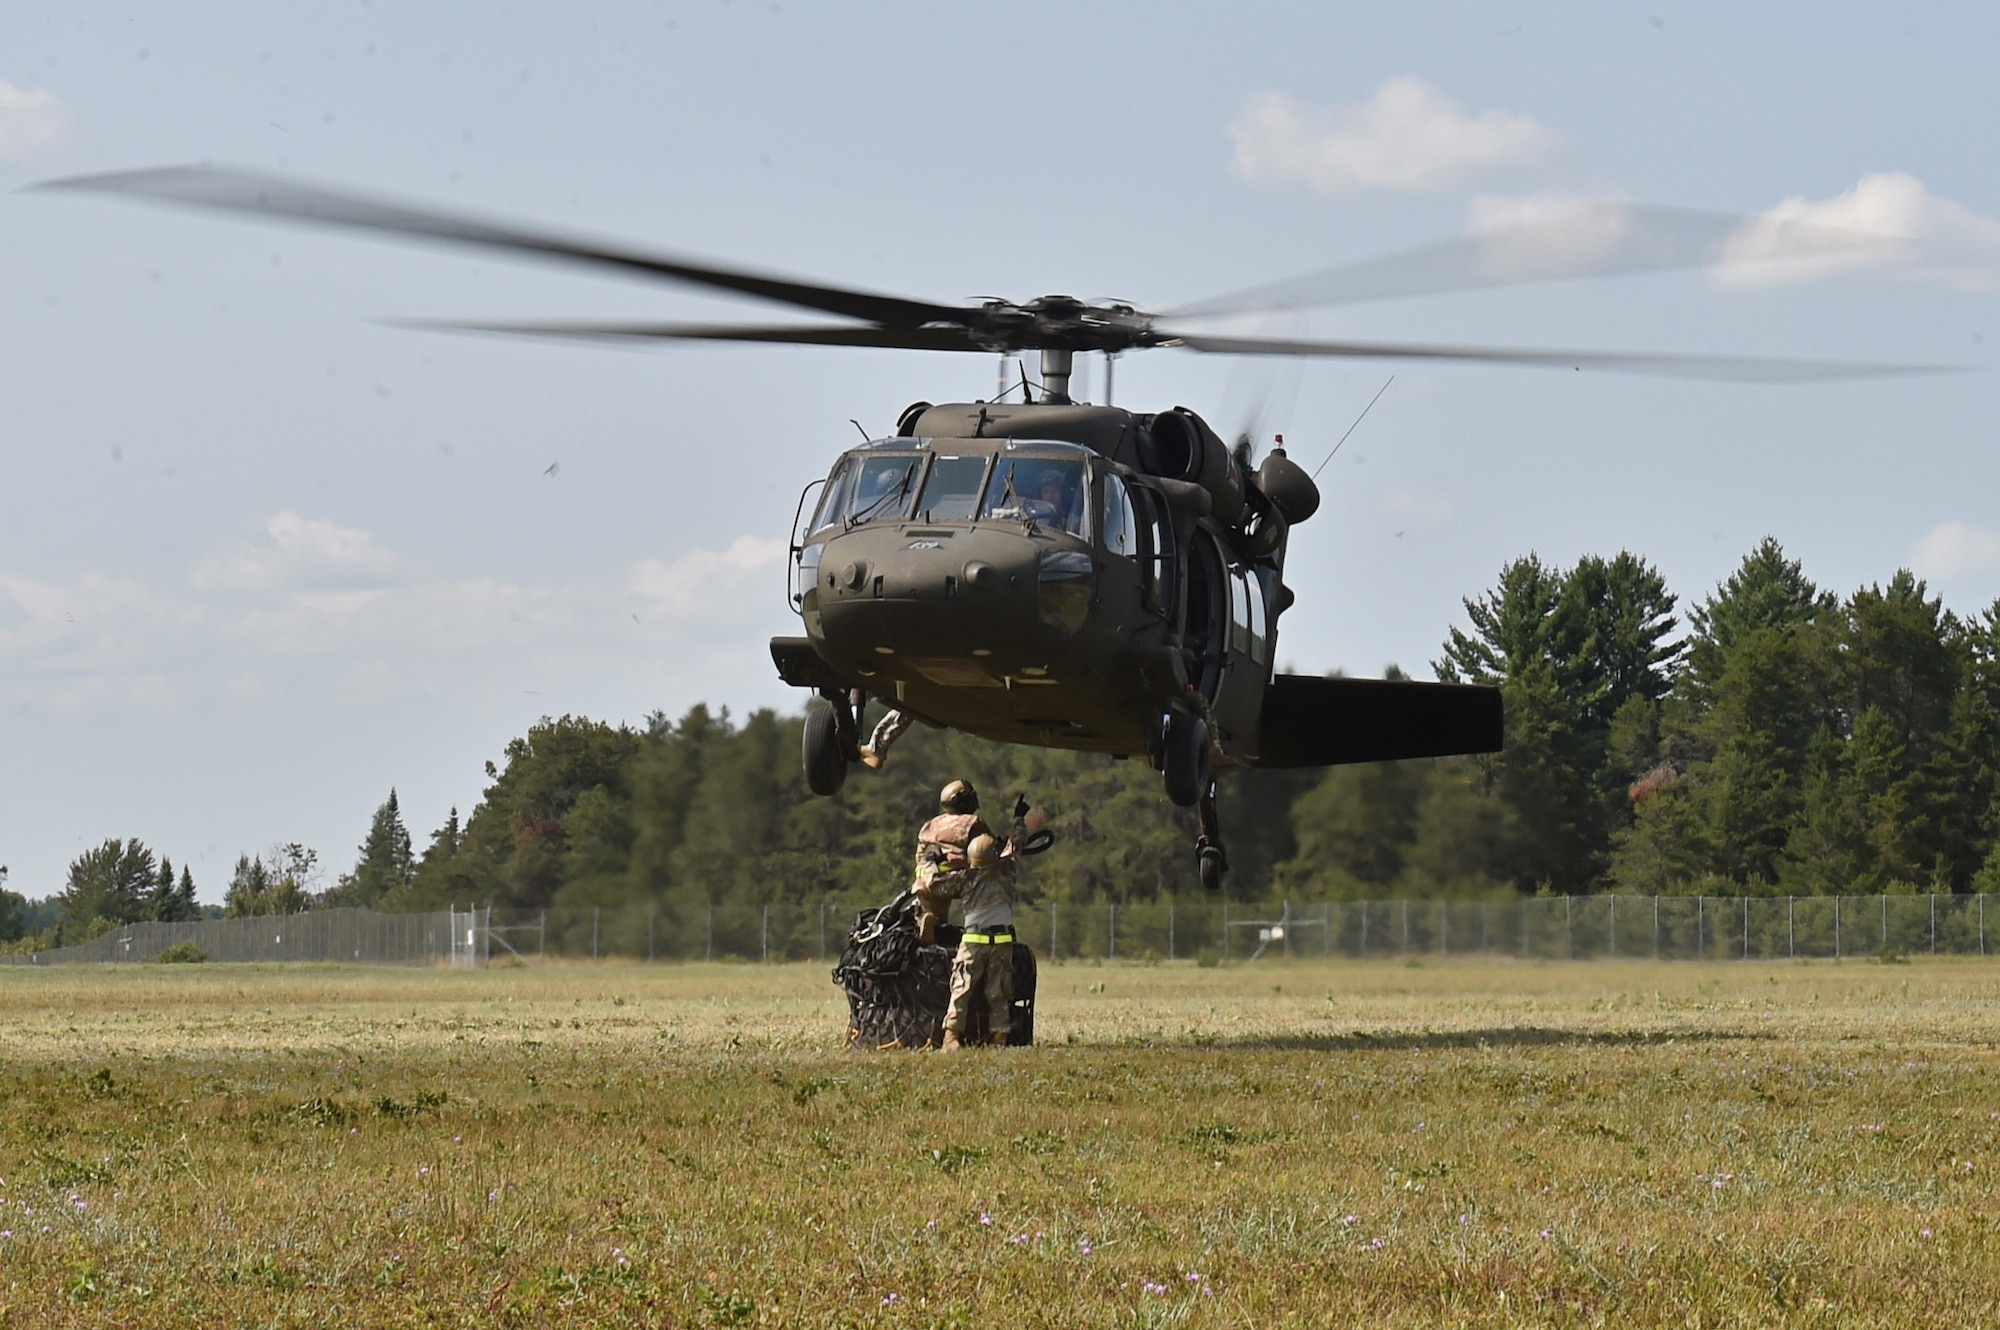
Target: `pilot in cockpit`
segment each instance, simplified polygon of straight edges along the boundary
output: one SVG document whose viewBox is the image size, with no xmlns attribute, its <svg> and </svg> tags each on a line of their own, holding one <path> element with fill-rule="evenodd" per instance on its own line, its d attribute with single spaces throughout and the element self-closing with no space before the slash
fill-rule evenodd
<svg viewBox="0 0 2000 1330">
<path fill-rule="evenodd" d="M 1024 512 L 1031 520 L 1044 525 L 1068 529 L 1074 509 L 1074 495 L 1068 482 L 1070 478 L 1059 468 L 1045 469 L 1036 479 L 1035 486 L 1023 503 Z"/>
</svg>

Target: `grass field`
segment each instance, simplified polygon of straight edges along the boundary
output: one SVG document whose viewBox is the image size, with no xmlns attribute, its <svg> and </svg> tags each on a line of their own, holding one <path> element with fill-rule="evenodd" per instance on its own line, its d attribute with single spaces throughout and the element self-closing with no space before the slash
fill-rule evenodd
<svg viewBox="0 0 2000 1330">
<path fill-rule="evenodd" d="M 1999 1321 L 2000 965 L 1957 961 L 1908 964 L 1264 965 L 1217 969 L 1067 966 L 1044 969 L 1038 1048 L 947 1055 L 843 1055 L 843 1005 L 822 966 L 531 968 L 456 973 L 197 966 L 0 972 L 0 1326 L 1172 1325 L 1377 1324 L 1991 1324 Z"/>
</svg>

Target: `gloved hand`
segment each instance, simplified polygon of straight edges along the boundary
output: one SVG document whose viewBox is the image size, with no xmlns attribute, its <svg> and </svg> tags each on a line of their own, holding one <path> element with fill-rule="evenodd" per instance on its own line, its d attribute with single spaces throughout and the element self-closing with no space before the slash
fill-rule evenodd
<svg viewBox="0 0 2000 1330">
<path fill-rule="evenodd" d="M 1031 807 L 1024 793 L 1018 796 L 1013 808 L 1013 818 L 1017 821 L 1024 819 Z"/>
</svg>

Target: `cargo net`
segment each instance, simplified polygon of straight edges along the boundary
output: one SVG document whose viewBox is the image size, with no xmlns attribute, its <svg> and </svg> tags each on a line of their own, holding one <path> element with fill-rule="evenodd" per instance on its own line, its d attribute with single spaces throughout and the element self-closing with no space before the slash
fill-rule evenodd
<svg viewBox="0 0 2000 1330">
<path fill-rule="evenodd" d="M 924 944 L 919 940 L 915 899 L 906 892 L 888 905 L 860 912 L 832 976 L 848 997 L 850 1017 L 846 1043 L 852 1049 L 926 1048 L 941 1045 L 950 995 L 951 970 L 962 928 L 940 924 L 934 944 Z M 1036 969 L 1033 951 L 1024 944 L 1014 944 L 1014 993 L 1008 1043 L 1023 1046 L 1032 1042 Z M 971 1039 L 984 1039 L 989 1019 L 982 1005 L 974 1009 Z"/>
</svg>

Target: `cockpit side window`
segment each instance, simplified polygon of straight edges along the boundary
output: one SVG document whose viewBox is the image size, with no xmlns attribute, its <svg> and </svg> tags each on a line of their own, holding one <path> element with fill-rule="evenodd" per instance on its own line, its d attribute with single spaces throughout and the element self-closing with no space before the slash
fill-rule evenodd
<svg viewBox="0 0 2000 1330">
<path fill-rule="evenodd" d="M 1081 538 L 1084 534 L 1087 487 L 1084 461 L 1076 459 L 1002 455 L 996 464 L 981 507 L 981 517 L 1005 520 L 1025 520 Z"/>
<path fill-rule="evenodd" d="M 1137 523 L 1132 504 L 1122 480 L 1115 475 L 1106 475 L 1104 480 L 1102 521 L 1100 527 L 1104 549 L 1107 553 L 1127 558 L 1135 557 L 1139 553 Z"/>
<path fill-rule="evenodd" d="M 966 520 L 974 517 L 989 457 L 985 455 L 955 456 L 939 454 L 934 457 L 916 510 L 924 521 Z"/>
<path fill-rule="evenodd" d="M 813 524 L 814 530 L 833 525 L 851 525 L 880 518 L 902 516 L 908 509 L 921 458 L 912 452 L 849 457 L 828 485 Z"/>
</svg>

